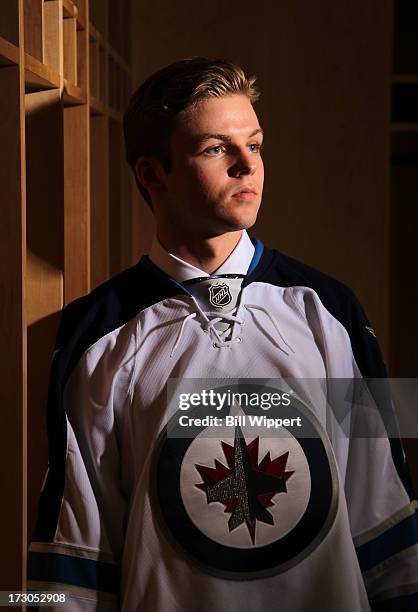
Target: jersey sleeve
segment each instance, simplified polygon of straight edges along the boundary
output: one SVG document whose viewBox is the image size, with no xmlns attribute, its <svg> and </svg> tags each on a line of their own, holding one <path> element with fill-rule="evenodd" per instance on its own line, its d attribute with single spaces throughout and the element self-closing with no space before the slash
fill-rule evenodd
<svg viewBox="0 0 418 612">
<path fill-rule="evenodd" d="M 375 334 L 361 306 L 352 298 L 349 331 L 357 363 L 366 383 L 368 400 L 363 399 L 355 406 L 353 434 L 350 438 L 345 484 L 345 490 L 352 534 L 360 567 L 373 612 L 408 612 L 418 610 L 418 525 L 417 504 L 401 442 L 395 431 L 396 417 L 382 357 Z"/>
<path fill-rule="evenodd" d="M 66 610 L 70 612 L 89 612 L 95 610 L 114 612 L 120 609 L 119 600 L 120 571 L 124 540 L 125 520 L 127 502 L 121 466 L 122 438 L 124 426 L 124 416 L 131 400 L 129 389 L 135 333 L 130 324 L 112 330 L 86 348 L 81 323 L 74 321 L 75 330 L 65 339 L 65 329 L 72 326 L 65 311 L 51 370 L 48 403 L 48 416 L 49 466 L 39 503 L 38 516 L 28 555 L 28 589 L 66 593 L 66 605 L 48 606 L 49 610 Z"/>
<path fill-rule="evenodd" d="M 385 366 L 375 333 L 363 309 L 349 288 L 340 284 L 331 283 L 312 297 L 305 292 L 305 310 L 310 326 L 320 340 L 327 369 L 327 387 L 332 413 L 331 423 L 341 424 L 341 431 L 337 426 L 329 429 L 344 486 L 346 503 L 352 537 L 372 612 L 406 612 L 418 610 L 418 526 L 417 507 L 404 452 L 401 444 Z"/>
<path fill-rule="evenodd" d="M 417 505 L 415 501 L 410 499 L 400 479 L 393 462 L 389 441 L 384 437 L 359 438 L 351 439 L 345 485 L 346 496 L 352 534 L 360 567 L 373 612 L 393 611 L 406 612 L 417 610 L 418 598 L 418 550 Z"/>
</svg>

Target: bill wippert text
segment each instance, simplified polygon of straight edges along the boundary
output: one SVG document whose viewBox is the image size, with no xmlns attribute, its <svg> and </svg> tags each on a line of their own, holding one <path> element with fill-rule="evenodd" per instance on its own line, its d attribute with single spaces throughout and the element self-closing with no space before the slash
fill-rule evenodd
<svg viewBox="0 0 418 612">
<path fill-rule="evenodd" d="M 222 418 L 217 416 L 209 415 L 200 418 L 196 418 L 183 414 L 178 419 L 179 425 L 183 427 L 223 427 L 227 426 L 232 427 L 243 427 L 247 426 L 256 427 L 264 427 L 268 429 L 284 427 L 302 427 L 301 417 L 289 418 L 272 418 L 265 415 L 229 415 Z"/>
</svg>

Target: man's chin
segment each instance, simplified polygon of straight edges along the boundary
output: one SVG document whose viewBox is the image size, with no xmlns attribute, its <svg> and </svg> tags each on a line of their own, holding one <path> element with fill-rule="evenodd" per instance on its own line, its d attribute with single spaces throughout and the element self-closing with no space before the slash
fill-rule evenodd
<svg viewBox="0 0 418 612">
<path fill-rule="evenodd" d="M 225 227 L 228 227 L 230 229 L 225 229 L 225 231 L 233 231 L 246 230 L 252 227 L 255 223 L 257 219 L 257 213 L 253 214 L 232 216 L 225 218 Z"/>
<path fill-rule="evenodd" d="M 254 225 L 257 219 L 258 207 L 255 211 L 254 208 L 252 210 L 230 211 L 225 210 L 220 213 L 205 217 L 205 220 L 201 219 L 201 225 L 200 227 L 204 232 L 206 236 L 219 236 L 227 233 L 240 231 L 249 229 Z"/>
</svg>

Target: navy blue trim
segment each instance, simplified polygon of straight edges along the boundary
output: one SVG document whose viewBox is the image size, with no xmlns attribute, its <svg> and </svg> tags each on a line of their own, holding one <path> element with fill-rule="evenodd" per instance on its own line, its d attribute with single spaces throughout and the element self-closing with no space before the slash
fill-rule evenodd
<svg viewBox="0 0 418 612">
<path fill-rule="evenodd" d="M 400 596 L 374 604 L 371 601 L 371 607 L 373 612 L 417 612 L 418 608 L 418 592 L 413 594 Z"/>
<path fill-rule="evenodd" d="M 261 258 L 262 254 L 264 250 L 264 246 L 262 242 L 256 238 L 254 242 L 253 242 L 255 249 L 253 256 L 247 271 L 247 275 L 250 275 L 256 268 Z"/>
<path fill-rule="evenodd" d="M 118 595 L 120 587 L 120 581 L 119 568 L 113 564 L 89 559 L 53 553 L 29 552 L 28 557 L 28 579 L 33 580 L 72 585 L 89 589 L 96 591 L 101 591 Z"/>
<path fill-rule="evenodd" d="M 245 278 L 243 279 L 242 288 L 248 285 L 252 282 L 258 280 L 270 282 L 270 271 L 275 260 L 275 254 L 276 252 L 262 245 L 263 247 L 259 254 L 258 252 L 259 246 L 257 249 L 257 263 L 255 259 L 256 251 L 255 251 Z M 251 241 L 256 249 L 258 241 L 257 239 L 250 237 Z M 267 281 L 266 279 L 267 274 Z"/>
<path fill-rule="evenodd" d="M 161 278 L 167 280 L 179 289 L 179 294 L 186 294 L 192 297 L 192 294 L 188 291 L 186 287 L 185 287 L 169 275 L 163 270 L 157 266 L 150 260 L 148 256 L 144 256 L 142 260 L 143 265 L 147 268 L 152 272 L 156 274 Z"/>
<path fill-rule="evenodd" d="M 407 517 L 374 539 L 356 548 L 358 558 L 361 570 L 365 572 L 386 559 L 411 546 L 418 542 L 418 525 L 417 521 L 418 515 L 418 510 L 412 515 Z"/>
</svg>

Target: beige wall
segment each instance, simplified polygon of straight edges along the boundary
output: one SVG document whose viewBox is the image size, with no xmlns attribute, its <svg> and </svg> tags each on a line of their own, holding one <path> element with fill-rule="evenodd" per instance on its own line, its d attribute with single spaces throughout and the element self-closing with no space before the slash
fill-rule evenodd
<svg viewBox="0 0 418 612">
<path fill-rule="evenodd" d="M 311 264 L 349 284 L 358 294 L 377 330 L 383 349 L 387 348 L 389 264 L 388 260 L 390 75 L 391 69 L 391 0 L 339 2 L 324 0 L 313 2 L 257 1 L 216 1 L 201 3 L 189 0 L 142 0 L 134 3 L 134 63 L 137 82 L 164 65 L 186 56 L 203 55 L 226 57 L 241 63 L 249 73 L 256 73 L 263 95 L 256 108 L 267 134 L 265 150 L 266 184 L 262 211 L 253 232 L 267 244 Z M 143 203 L 138 212 L 139 250 L 146 253 L 152 220 Z"/>
</svg>

